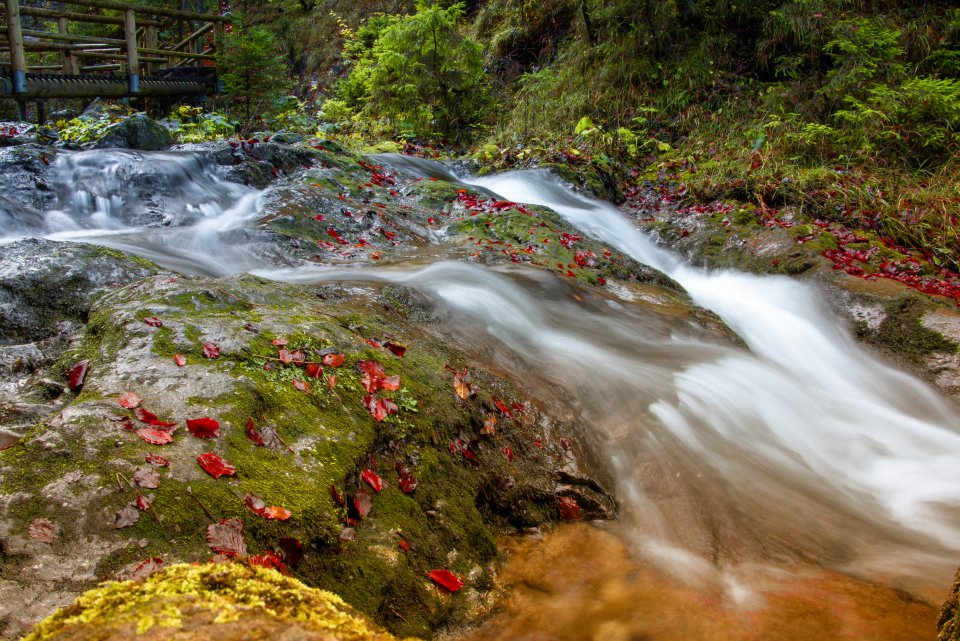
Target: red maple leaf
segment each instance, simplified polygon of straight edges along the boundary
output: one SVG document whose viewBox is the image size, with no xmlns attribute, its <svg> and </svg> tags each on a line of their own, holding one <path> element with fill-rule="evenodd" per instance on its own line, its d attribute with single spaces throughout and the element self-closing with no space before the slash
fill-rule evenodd
<svg viewBox="0 0 960 641">
<path fill-rule="evenodd" d="M 90 360 L 84 360 L 75 364 L 68 372 L 68 383 L 71 390 L 76 391 L 82 388 L 89 365 Z"/>
<path fill-rule="evenodd" d="M 207 417 L 200 417 L 202 418 L 186 419 L 186 425 L 191 434 L 198 438 L 213 438 L 218 436 L 218 431 L 220 427 L 218 421 Z"/>
<path fill-rule="evenodd" d="M 243 536 L 243 522 L 236 518 L 229 518 L 207 526 L 207 539 L 209 548 L 216 553 L 232 558 L 246 555 L 246 546 Z"/>
<path fill-rule="evenodd" d="M 246 436 L 254 445 L 262 447 L 265 446 L 265 441 L 251 418 L 249 418 L 246 427 Z"/>
<path fill-rule="evenodd" d="M 581 520 L 581 508 L 575 499 L 570 497 L 559 497 L 557 503 L 560 515 L 563 520 Z"/>
<path fill-rule="evenodd" d="M 150 428 L 145 428 L 136 431 L 137 435 L 146 442 L 156 445 L 161 445 L 169 443 L 173 441 L 173 436 L 168 432 Z"/>
<path fill-rule="evenodd" d="M 203 353 L 205 357 L 213 359 L 220 355 L 220 349 L 215 343 L 211 342 L 205 342 L 203 348 Z"/>
<path fill-rule="evenodd" d="M 374 491 L 379 493 L 383 487 L 383 483 L 381 478 L 376 473 L 369 469 L 365 469 L 361 474 L 361 477 Z"/>
<path fill-rule="evenodd" d="M 323 356 L 322 360 L 324 365 L 333 367 L 337 367 L 341 366 L 345 362 L 345 358 L 343 354 L 335 353 L 330 353 Z"/>
<path fill-rule="evenodd" d="M 198 456 L 197 460 L 201 468 L 216 479 L 222 476 L 232 476 L 236 474 L 236 469 L 221 457 L 211 452 L 208 452 Z"/>
<path fill-rule="evenodd" d="M 184 367 L 186 364 L 186 359 L 183 354 L 177 353 L 173 358 L 175 364 L 179 367 Z"/>
<path fill-rule="evenodd" d="M 310 385 L 307 382 L 300 379 L 294 379 L 292 382 L 293 387 L 299 391 L 309 394 L 311 391 Z"/>
<path fill-rule="evenodd" d="M 158 328 L 163 327 L 163 322 L 155 316 L 152 317 L 144 318 L 144 322 L 148 325 L 152 327 Z"/>
<path fill-rule="evenodd" d="M 136 393 L 128 392 L 121 395 L 118 402 L 123 407 L 127 409 L 132 409 L 137 407 L 143 401 Z"/>
<path fill-rule="evenodd" d="M 151 464 L 162 467 L 170 467 L 170 461 L 164 457 L 156 455 L 152 453 L 148 453 L 145 457 L 145 461 Z"/>
<path fill-rule="evenodd" d="M 372 507 L 372 500 L 370 495 L 362 489 L 352 496 L 352 504 L 359 516 L 362 518 L 366 517 L 369 513 Z"/>
<path fill-rule="evenodd" d="M 445 588 L 451 592 L 455 592 L 462 588 L 464 584 L 462 580 L 454 574 L 448 570 L 442 569 L 436 569 L 431 571 L 426 575 L 437 584 Z"/>
<path fill-rule="evenodd" d="M 158 557 L 143 560 L 132 572 L 130 578 L 133 580 L 141 580 L 164 568 L 165 563 L 163 559 Z"/>
<path fill-rule="evenodd" d="M 398 357 L 402 358 L 407 350 L 407 347 L 393 341 L 388 341 L 383 344 L 383 347 L 387 349 L 393 353 Z"/>
</svg>

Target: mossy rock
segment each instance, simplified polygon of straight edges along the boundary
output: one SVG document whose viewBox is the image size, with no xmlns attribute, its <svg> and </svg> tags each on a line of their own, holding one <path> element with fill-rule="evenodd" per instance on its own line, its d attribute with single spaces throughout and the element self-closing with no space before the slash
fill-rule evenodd
<svg viewBox="0 0 960 641">
<path fill-rule="evenodd" d="M 420 636 L 483 614 L 495 596 L 496 536 L 558 520 L 560 497 L 578 500 L 585 518 L 608 518 L 617 510 L 577 436 L 584 428 L 568 417 L 552 415 L 512 383 L 473 364 L 466 355 L 437 338 L 415 298 L 390 290 L 284 285 L 246 275 L 215 280 L 160 274 L 103 296 L 94 307 L 80 345 L 62 361 L 90 360 L 84 388 L 55 416 L 30 430 L 19 444 L 0 453 L 0 536 L 5 554 L 0 593 L 11 607 L 6 635 L 105 577 L 123 576 L 145 558 L 161 557 L 168 562 L 205 560 L 212 555 L 205 535 L 211 522 L 232 517 L 243 520 L 243 536 L 250 553 L 283 553 L 293 538 L 303 547 L 303 559 L 289 559 L 292 572 L 311 585 L 330 589 L 396 633 Z M 167 446 L 150 445 L 130 430 L 147 427 L 117 402 L 125 391 L 140 395 L 144 407 L 166 421 L 208 417 L 220 422 L 216 438 L 199 439 L 181 429 Z M 399 390 L 378 393 L 395 401 L 398 410 L 378 423 L 367 409 L 361 362 L 380 361 L 387 375 L 400 375 Z M 326 353 L 343 354 L 344 364 L 326 367 L 320 378 L 309 378 L 304 367 L 282 362 L 276 340 L 318 364 Z M 132 483 L 151 453 L 166 458 L 157 489 L 135 488 Z M 439 567 L 462 576 L 468 585 L 455 595 L 445 594 L 424 576 Z M 293 513 L 286 521 L 266 519 L 249 510 L 244 501 L 247 492 Z M 237 469 L 236 475 L 213 479 L 196 462 L 203 453 L 217 453 Z M 153 495 L 149 512 L 118 529 L 118 515 L 139 496 Z M 478 393 L 462 398 L 455 393 L 452 370 L 468 367 Z M 48 520 L 57 533 L 52 545 L 29 537 L 35 519 Z M 373 506 L 366 515 L 338 505 L 331 488 L 349 504 L 366 493 Z M 403 492 L 395 465 L 407 466 L 419 482 L 414 492 Z M 402 358 L 371 343 L 388 339 L 409 348 Z M 268 447 L 257 447 L 246 434 L 249 419 L 264 435 Z M 360 475 L 372 469 L 385 483 L 378 493 Z M 221 351 L 215 359 L 204 356 L 204 343 L 215 343 Z M 492 415 L 501 421 L 496 433 L 483 432 Z M 496 398 L 513 406 L 511 419 L 498 407 Z M 185 367 L 173 360 L 183 354 Z"/>
<path fill-rule="evenodd" d="M 156 641 L 176 639 L 180 641 L 295 639 L 306 641 L 395 641 L 395 637 L 367 619 L 330 592 L 309 587 L 294 578 L 282 576 L 278 571 L 237 563 L 175 565 L 158 571 L 141 580 L 106 583 L 81 595 L 75 602 L 37 625 L 22 641 L 116 641 L 134 638 Z"/>
</svg>

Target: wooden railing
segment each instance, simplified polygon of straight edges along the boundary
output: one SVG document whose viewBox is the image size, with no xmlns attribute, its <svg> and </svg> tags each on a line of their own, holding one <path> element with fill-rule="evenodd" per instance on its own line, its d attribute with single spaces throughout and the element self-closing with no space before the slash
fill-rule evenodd
<svg viewBox="0 0 960 641">
<path fill-rule="evenodd" d="M 18 0 L 2 0 L 6 18 L 6 26 L 0 25 L 0 38 L 7 42 L 0 50 L 9 52 L 9 60 L 1 63 L 9 66 L 9 79 L 0 77 L 0 97 L 19 99 L 61 97 L 88 97 L 94 89 L 76 80 L 95 80 L 94 86 L 106 86 L 102 77 L 87 75 L 107 72 L 113 74 L 112 83 L 121 78 L 126 87 L 113 87 L 105 94 L 113 96 L 122 91 L 124 96 L 170 95 L 173 88 L 156 84 L 160 79 L 155 74 L 171 76 L 170 70 L 197 65 L 210 66 L 223 42 L 225 26 L 231 19 L 227 16 L 133 4 L 116 0 L 64 0 L 61 4 L 88 8 L 114 10 L 122 14 L 117 16 L 20 6 Z M 69 27 L 72 22 L 122 26 L 122 37 L 99 37 L 71 33 Z M 28 66 L 27 51 L 36 52 L 59 51 L 59 63 Z M 23 28 L 23 15 L 56 23 L 56 31 L 41 31 Z M 160 31 L 189 33 L 177 42 L 168 45 L 160 43 Z"/>
</svg>

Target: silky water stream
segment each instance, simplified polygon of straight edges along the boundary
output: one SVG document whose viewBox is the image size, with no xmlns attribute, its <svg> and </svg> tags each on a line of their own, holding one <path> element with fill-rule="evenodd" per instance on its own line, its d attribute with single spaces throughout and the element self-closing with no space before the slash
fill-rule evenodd
<svg viewBox="0 0 960 641">
<path fill-rule="evenodd" d="M 935 634 L 936 614 L 960 555 L 960 413 L 922 383 L 876 360 L 857 345 L 819 299 L 815 288 L 787 278 L 695 269 L 652 243 L 614 206 L 578 195 L 545 172 L 527 171 L 482 178 L 454 175 L 441 164 L 399 156 L 379 159 L 397 171 L 472 184 L 508 200 L 549 206 L 579 230 L 675 278 L 700 305 L 716 312 L 749 346 L 736 347 L 684 319 L 654 313 L 614 297 L 581 290 L 542 271 L 514 266 L 497 268 L 440 260 L 426 266 L 346 269 L 302 265 L 278 268 L 267 237 L 251 225 L 262 214 L 259 192 L 230 182 L 192 153 L 79 152 L 58 158 L 62 186 L 57 209 L 46 214 L 40 229 L 15 230 L 16 234 L 93 242 L 137 253 L 186 273 L 217 275 L 246 271 L 285 281 L 395 282 L 414 287 L 431 301 L 446 333 L 465 349 L 581 418 L 590 440 L 615 484 L 622 515 L 615 524 L 565 526 L 539 540 L 513 541 L 503 580 L 514 589 L 507 609 L 471 635 L 477 639 L 931 639 Z M 160 184 L 162 198 L 142 195 Z"/>
</svg>

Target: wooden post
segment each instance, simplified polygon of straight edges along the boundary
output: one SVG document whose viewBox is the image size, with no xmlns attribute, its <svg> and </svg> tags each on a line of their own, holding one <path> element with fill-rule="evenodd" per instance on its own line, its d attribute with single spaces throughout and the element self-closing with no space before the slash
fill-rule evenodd
<svg viewBox="0 0 960 641">
<path fill-rule="evenodd" d="M 22 33 L 18 0 L 4 0 L 7 19 L 7 31 L 10 48 L 13 89 L 14 94 L 21 94 L 26 93 L 26 78 L 27 66 Z"/>
<path fill-rule="evenodd" d="M 79 73 L 79 67 L 77 58 L 71 50 L 66 48 L 61 50 L 62 73 L 67 74 L 71 74 L 75 75 Z M 68 20 L 66 17 L 58 17 L 58 34 L 66 37 Z"/>
<path fill-rule="evenodd" d="M 124 31 L 126 43 L 128 86 L 130 94 L 137 94 L 140 90 L 140 73 L 138 57 L 137 31 L 135 19 L 135 13 L 133 9 L 126 9 L 124 13 Z"/>
<path fill-rule="evenodd" d="M 158 39 L 156 26 L 148 25 L 145 32 L 145 49 L 158 49 Z M 151 75 L 153 70 L 153 66 L 152 62 L 147 62 L 145 66 L 147 75 Z"/>
</svg>

